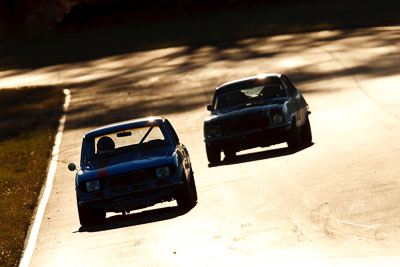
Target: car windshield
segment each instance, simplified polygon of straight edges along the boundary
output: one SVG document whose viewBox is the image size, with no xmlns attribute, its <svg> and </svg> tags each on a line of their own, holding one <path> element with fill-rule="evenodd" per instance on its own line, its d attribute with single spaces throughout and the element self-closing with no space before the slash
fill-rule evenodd
<svg viewBox="0 0 400 267">
<path fill-rule="evenodd" d="M 137 128 L 130 128 L 93 137 L 86 140 L 84 150 L 84 158 L 83 160 L 85 163 L 98 160 L 99 159 L 116 155 L 122 153 L 148 150 L 156 147 L 168 145 L 168 143 L 161 129 L 158 125 L 154 125 Z"/>
<path fill-rule="evenodd" d="M 270 99 L 282 97 L 287 96 L 284 90 L 280 84 L 270 84 L 268 85 L 260 85 L 252 87 L 246 88 L 238 88 L 234 90 L 230 90 L 229 92 L 223 93 L 219 95 L 215 98 L 214 107 L 215 110 L 227 108 L 243 104 L 253 103 L 259 100 Z"/>
</svg>

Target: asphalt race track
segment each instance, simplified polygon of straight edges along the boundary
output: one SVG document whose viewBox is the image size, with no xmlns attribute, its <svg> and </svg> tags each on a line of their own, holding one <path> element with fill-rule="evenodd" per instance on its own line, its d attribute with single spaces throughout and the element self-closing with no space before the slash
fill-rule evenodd
<svg viewBox="0 0 400 267">
<path fill-rule="evenodd" d="M 400 45 L 400 27 L 345 31 L 333 31 L 243 40 L 235 44 L 219 46 L 179 47 L 113 56 L 92 61 L 52 66 L 36 69 L 0 72 L 0 88 L 29 85 L 61 85 L 71 90 L 72 97 L 60 150 L 59 161 L 51 195 L 45 211 L 30 266 L 259 266 L 288 264 L 292 266 L 307 264 L 315 266 L 400 265 Z M 79 163 L 81 138 L 85 132 L 103 124 L 151 115 L 168 117 L 191 154 L 199 198 L 198 204 L 191 211 L 178 209 L 175 202 L 166 203 L 125 215 L 109 214 L 106 224 L 84 228 L 79 225 L 74 188 L 74 174 L 66 169 L 69 162 Z M 314 144 L 295 151 L 287 149 L 286 144 L 240 152 L 236 158 L 214 166 L 208 166 L 203 139 L 202 124 L 207 114 L 205 106 L 210 100 L 215 87 L 225 81 L 265 72 L 286 73 L 304 95 L 312 112 L 310 117 Z"/>
</svg>

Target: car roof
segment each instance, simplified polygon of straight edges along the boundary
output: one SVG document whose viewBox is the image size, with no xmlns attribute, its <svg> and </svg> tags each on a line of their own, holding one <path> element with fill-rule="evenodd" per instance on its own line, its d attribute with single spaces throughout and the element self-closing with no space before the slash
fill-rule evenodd
<svg viewBox="0 0 400 267">
<path fill-rule="evenodd" d="M 96 136 L 112 132 L 114 132 L 122 130 L 129 128 L 135 128 L 149 125 L 149 123 L 152 123 L 161 124 L 164 122 L 164 118 L 158 117 L 146 117 L 148 118 L 143 118 L 137 119 L 118 122 L 106 125 L 103 126 L 92 130 L 86 133 L 85 136 L 86 137 Z"/>
<path fill-rule="evenodd" d="M 253 81 L 258 79 L 262 79 L 274 77 L 279 78 L 283 75 L 282 74 L 270 73 L 263 73 L 265 74 L 260 74 L 243 78 L 231 81 L 223 84 L 217 87 L 216 90 L 222 90 L 226 87 L 229 87 L 236 84 L 240 84 L 240 83 Z"/>
</svg>

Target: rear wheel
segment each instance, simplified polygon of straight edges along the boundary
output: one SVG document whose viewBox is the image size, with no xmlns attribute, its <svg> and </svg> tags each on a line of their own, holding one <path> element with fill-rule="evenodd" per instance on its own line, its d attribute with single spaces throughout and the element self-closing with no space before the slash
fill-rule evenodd
<svg viewBox="0 0 400 267">
<path fill-rule="evenodd" d="M 104 222 L 105 220 L 106 212 L 99 210 L 92 209 L 87 207 L 81 206 L 78 203 L 78 212 L 80 223 L 83 226 L 89 226 Z"/>
<path fill-rule="evenodd" d="M 198 197 L 197 196 L 197 192 L 193 173 L 191 170 L 190 175 L 189 182 L 188 182 L 185 177 L 184 182 L 184 184 L 176 199 L 179 207 L 187 208 L 191 208 L 195 206 L 197 202 Z"/>
<path fill-rule="evenodd" d="M 289 148 L 294 149 L 298 148 L 301 144 L 301 140 L 300 137 L 299 132 L 296 125 L 296 121 L 297 120 L 293 119 L 290 130 L 290 134 L 288 139 L 287 142 Z"/>
<path fill-rule="evenodd" d="M 218 147 L 208 144 L 206 144 L 206 151 L 208 160 L 211 164 L 220 162 L 221 158 L 221 151 Z"/>
</svg>

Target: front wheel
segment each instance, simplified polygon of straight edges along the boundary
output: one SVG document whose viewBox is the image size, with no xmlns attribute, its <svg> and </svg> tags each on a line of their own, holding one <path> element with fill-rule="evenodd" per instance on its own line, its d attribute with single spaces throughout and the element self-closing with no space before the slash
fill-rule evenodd
<svg viewBox="0 0 400 267">
<path fill-rule="evenodd" d="M 93 225 L 104 222 L 105 220 L 106 212 L 99 210 L 92 209 L 87 207 L 81 206 L 77 203 L 78 208 L 78 212 L 80 224 L 84 227 Z"/>
<path fill-rule="evenodd" d="M 179 207 L 187 208 L 191 208 L 195 206 L 197 202 L 198 198 L 197 195 L 197 191 L 194 178 L 193 172 L 191 170 L 190 175 L 189 183 L 184 177 L 184 184 L 176 199 Z"/>
<path fill-rule="evenodd" d="M 303 144 L 310 144 L 312 141 L 312 133 L 310 124 L 308 116 L 307 115 L 306 121 L 303 127 L 300 136 L 301 134 L 301 140 Z"/>
<path fill-rule="evenodd" d="M 301 144 L 301 141 L 298 129 L 296 125 L 296 121 L 297 120 L 293 119 L 290 130 L 290 134 L 288 139 L 287 142 L 288 146 L 290 149 L 294 149 L 298 148 Z"/>
<path fill-rule="evenodd" d="M 225 156 L 225 158 L 231 158 L 235 157 L 236 153 L 236 152 L 233 148 L 229 147 L 227 147 L 223 148 L 223 149 Z"/>
<path fill-rule="evenodd" d="M 221 158 L 221 152 L 219 148 L 215 146 L 209 145 L 211 144 L 206 144 L 206 151 L 208 160 L 210 164 L 216 163 L 220 162 Z"/>
</svg>

